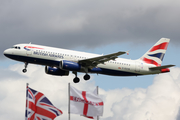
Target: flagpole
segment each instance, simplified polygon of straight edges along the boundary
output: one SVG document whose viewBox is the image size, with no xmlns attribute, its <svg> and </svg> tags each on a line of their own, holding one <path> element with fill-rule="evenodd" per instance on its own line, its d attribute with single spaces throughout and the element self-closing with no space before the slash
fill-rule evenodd
<svg viewBox="0 0 180 120">
<path fill-rule="evenodd" d="M 28 92 L 27 91 L 29 83 L 26 83 L 26 100 L 27 98 L 26 106 L 27 104 L 26 108 L 26 112 L 25 115 L 26 113 L 25 119 L 28 120 L 28 109 L 29 103 L 28 96 Z"/>
<path fill-rule="evenodd" d="M 97 96 L 98 94 L 99 91 L 98 90 L 98 85 L 97 88 Z M 99 120 L 99 116 L 97 116 L 97 120 Z"/>
<path fill-rule="evenodd" d="M 68 103 L 68 116 L 69 114 L 68 120 L 70 120 L 70 83 L 68 83 L 68 94 L 69 98 Z"/>
</svg>

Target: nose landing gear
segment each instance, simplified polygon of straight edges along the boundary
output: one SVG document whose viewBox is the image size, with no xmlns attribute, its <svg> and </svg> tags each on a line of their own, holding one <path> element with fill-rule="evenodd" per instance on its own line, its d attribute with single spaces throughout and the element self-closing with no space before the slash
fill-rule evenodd
<svg viewBox="0 0 180 120">
<path fill-rule="evenodd" d="M 21 71 L 24 73 L 28 72 L 27 71 L 27 69 L 26 69 L 28 65 L 27 61 L 26 63 L 25 61 L 25 68 Z"/>
</svg>

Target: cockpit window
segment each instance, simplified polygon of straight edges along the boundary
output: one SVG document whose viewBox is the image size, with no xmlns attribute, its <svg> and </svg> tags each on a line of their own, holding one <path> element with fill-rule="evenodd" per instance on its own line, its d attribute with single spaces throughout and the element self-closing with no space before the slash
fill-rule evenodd
<svg viewBox="0 0 180 120">
<path fill-rule="evenodd" d="M 21 48 L 18 46 L 14 46 L 10 48 L 19 49 Z"/>
</svg>

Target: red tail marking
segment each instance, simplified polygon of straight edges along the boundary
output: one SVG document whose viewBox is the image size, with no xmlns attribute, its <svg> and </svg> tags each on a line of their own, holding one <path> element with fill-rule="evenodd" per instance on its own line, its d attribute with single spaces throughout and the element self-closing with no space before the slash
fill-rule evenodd
<svg viewBox="0 0 180 120">
<path fill-rule="evenodd" d="M 161 69 L 161 73 L 170 72 L 170 69 L 166 68 L 165 69 Z"/>
<path fill-rule="evenodd" d="M 149 64 L 153 64 L 157 66 L 162 66 L 159 64 L 155 61 L 150 59 L 144 58 L 143 57 L 143 61 Z"/>
<path fill-rule="evenodd" d="M 161 49 L 166 50 L 168 45 L 168 42 L 163 42 L 165 43 L 162 43 L 158 45 L 153 47 L 150 51 L 151 52 L 155 51 L 156 50 Z"/>
</svg>

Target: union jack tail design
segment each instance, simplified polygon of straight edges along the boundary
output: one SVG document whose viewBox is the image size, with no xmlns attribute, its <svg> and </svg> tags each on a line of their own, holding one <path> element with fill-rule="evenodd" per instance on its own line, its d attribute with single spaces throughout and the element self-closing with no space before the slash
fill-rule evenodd
<svg viewBox="0 0 180 120">
<path fill-rule="evenodd" d="M 168 46 L 170 39 L 166 38 L 162 38 L 151 48 L 150 49 L 150 50 L 145 53 L 140 59 L 141 60 L 145 62 L 145 63 L 152 64 L 156 66 L 161 66 L 161 64 L 163 60 L 164 56 Z"/>
<path fill-rule="evenodd" d="M 26 120 L 52 120 L 56 117 L 62 114 L 62 111 L 53 106 L 53 104 L 40 92 L 36 91 L 32 89 L 27 86 L 26 97 L 26 112 L 25 116 Z"/>
</svg>

